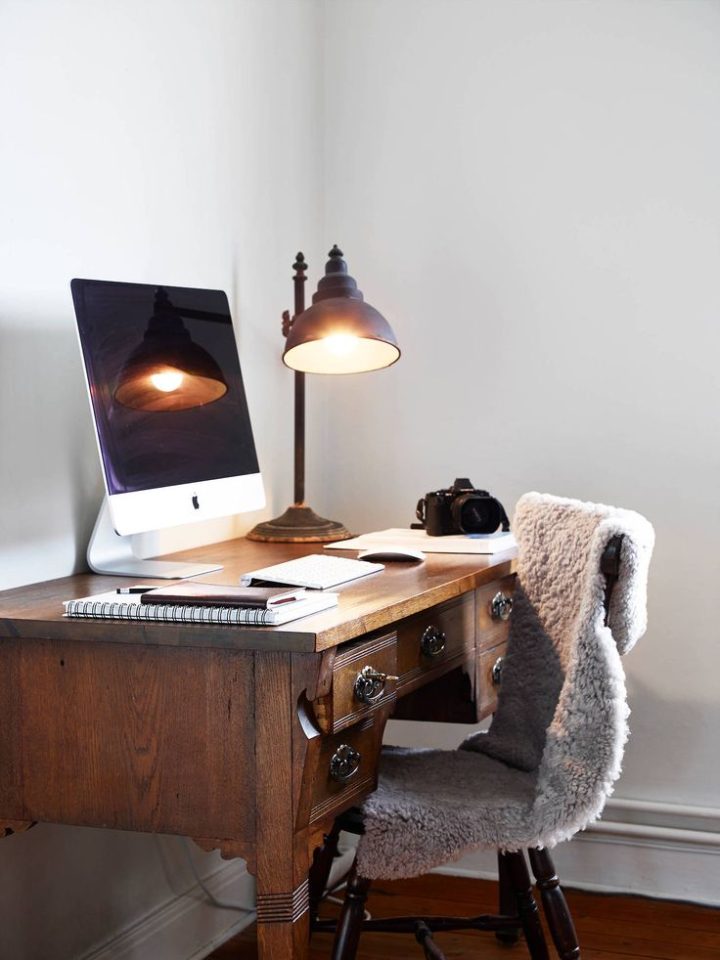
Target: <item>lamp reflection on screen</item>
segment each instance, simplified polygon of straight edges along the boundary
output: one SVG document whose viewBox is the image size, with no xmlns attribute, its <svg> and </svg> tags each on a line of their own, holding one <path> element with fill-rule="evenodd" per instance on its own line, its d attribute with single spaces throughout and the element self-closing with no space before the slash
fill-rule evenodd
<svg viewBox="0 0 720 960">
<path fill-rule="evenodd" d="M 193 341 L 182 319 L 181 313 L 193 314 L 200 311 L 181 311 L 174 307 L 162 286 L 156 293 L 153 313 L 142 341 L 129 355 L 119 375 L 114 397 L 121 405 L 138 410 L 157 412 L 179 411 L 208 404 L 224 396 L 228 387 L 220 367 L 208 352 Z"/>
</svg>

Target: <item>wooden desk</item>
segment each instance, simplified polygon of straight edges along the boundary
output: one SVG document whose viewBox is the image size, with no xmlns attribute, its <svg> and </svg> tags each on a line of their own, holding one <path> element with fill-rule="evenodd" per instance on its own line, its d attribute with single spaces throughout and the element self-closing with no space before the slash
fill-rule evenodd
<svg viewBox="0 0 720 960">
<path fill-rule="evenodd" d="M 128 579 L 82 575 L 0 593 L 0 835 L 25 829 L 37 821 L 187 835 L 206 849 L 219 848 L 224 857 L 244 857 L 256 878 L 259 952 L 263 959 L 306 958 L 308 947 L 308 871 L 314 851 L 337 814 L 373 791 L 383 731 L 388 716 L 473 720 L 493 710 L 491 670 L 502 650 L 507 624 L 490 616 L 489 603 L 498 590 L 510 594 L 514 582 L 512 553 L 493 557 L 430 555 L 423 565 L 396 564 L 377 575 L 341 588 L 340 607 L 281 627 L 265 628 L 63 619 L 61 600 L 106 591 Z M 315 551 L 319 547 L 264 544 L 238 540 L 184 552 L 187 559 L 223 562 L 225 570 L 204 578 L 208 582 L 237 583 L 240 573 Z M 359 671 L 366 665 L 400 679 L 386 682 L 371 703 L 360 702 L 353 688 Z"/>
</svg>

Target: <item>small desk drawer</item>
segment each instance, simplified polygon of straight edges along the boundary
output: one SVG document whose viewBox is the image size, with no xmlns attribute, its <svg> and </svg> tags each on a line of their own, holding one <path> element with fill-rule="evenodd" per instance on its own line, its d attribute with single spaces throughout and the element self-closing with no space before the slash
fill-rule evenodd
<svg viewBox="0 0 720 960">
<path fill-rule="evenodd" d="M 476 698 L 478 719 L 482 719 L 494 712 L 497 706 L 497 696 L 502 680 L 502 665 L 506 650 L 507 644 L 504 642 L 479 654 L 477 666 L 477 687 Z"/>
<path fill-rule="evenodd" d="M 476 691 L 478 720 L 493 713 L 497 706 L 497 697 L 501 681 L 502 659 L 505 655 L 512 611 L 512 602 L 516 581 L 515 574 L 479 588 L 476 593 L 477 649 L 476 674 Z"/>
<path fill-rule="evenodd" d="M 475 642 L 474 598 L 471 593 L 401 621 L 397 624 L 397 652 L 398 692 L 406 693 L 427 681 L 427 673 L 441 674 L 451 669 L 464 659 L 473 650 Z"/>
<path fill-rule="evenodd" d="M 314 781 L 310 823 L 331 815 L 335 815 L 369 794 L 376 787 L 378 762 L 384 724 L 377 725 L 372 716 L 353 727 L 323 738 Z"/>
<path fill-rule="evenodd" d="M 478 652 L 492 648 L 507 640 L 512 607 L 512 600 L 515 588 L 516 578 L 514 574 L 478 588 L 476 593 L 477 640 Z"/>
<path fill-rule="evenodd" d="M 353 725 L 382 708 L 390 705 L 396 700 L 397 666 L 397 636 L 394 631 L 383 635 L 354 642 L 339 650 L 333 664 L 331 689 L 328 695 L 314 702 L 316 718 L 319 726 L 325 733 L 332 733 Z"/>
</svg>

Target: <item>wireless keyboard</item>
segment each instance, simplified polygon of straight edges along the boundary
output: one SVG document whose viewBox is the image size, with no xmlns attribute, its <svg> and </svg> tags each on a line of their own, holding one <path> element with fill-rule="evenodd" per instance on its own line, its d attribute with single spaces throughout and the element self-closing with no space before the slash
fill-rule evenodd
<svg viewBox="0 0 720 960">
<path fill-rule="evenodd" d="M 328 589 L 375 573 L 384 569 L 384 564 L 324 555 L 311 555 L 256 570 L 243 576 L 240 582 L 246 584 L 259 580 L 275 583 L 317 589 Z"/>
</svg>

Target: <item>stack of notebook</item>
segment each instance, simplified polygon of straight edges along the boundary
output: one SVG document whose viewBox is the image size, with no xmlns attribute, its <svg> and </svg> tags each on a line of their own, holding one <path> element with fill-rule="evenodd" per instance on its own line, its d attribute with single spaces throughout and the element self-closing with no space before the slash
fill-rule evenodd
<svg viewBox="0 0 720 960">
<path fill-rule="evenodd" d="M 221 586 L 197 583 L 184 583 L 176 586 L 151 588 L 139 595 L 114 591 L 64 602 L 65 616 L 85 618 L 111 618 L 189 623 L 277 625 L 314 614 L 338 604 L 337 593 L 309 593 L 302 589 Z"/>
</svg>

